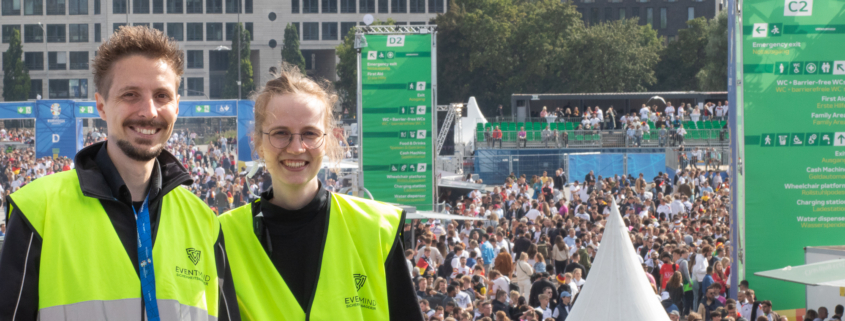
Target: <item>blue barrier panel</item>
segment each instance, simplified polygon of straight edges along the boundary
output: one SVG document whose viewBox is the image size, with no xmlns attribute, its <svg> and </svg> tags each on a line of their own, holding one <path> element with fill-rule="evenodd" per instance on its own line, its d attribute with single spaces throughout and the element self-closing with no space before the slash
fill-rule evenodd
<svg viewBox="0 0 845 321">
<path fill-rule="evenodd" d="M 180 101 L 178 117 L 237 117 L 237 100 L 215 100 L 213 101 Z"/>
<path fill-rule="evenodd" d="M 257 158 L 257 155 L 253 155 L 252 153 L 254 145 L 253 139 L 254 119 L 254 101 L 248 100 L 242 100 L 237 102 L 237 116 L 238 160 L 241 161 L 252 161 Z"/>
<path fill-rule="evenodd" d="M 572 182 L 576 180 L 583 182 L 586 175 L 592 170 L 597 177 L 600 175 L 606 178 L 617 174 L 621 175 L 624 174 L 624 154 L 595 154 L 593 155 L 569 155 L 569 181 Z"/>
<path fill-rule="evenodd" d="M 642 173 L 646 181 L 651 181 L 659 172 L 663 172 L 666 168 L 666 159 L 665 154 L 629 154 L 627 163 L 628 169 L 628 173 L 634 177 L 638 177 L 639 174 Z"/>
<path fill-rule="evenodd" d="M 52 156 L 55 158 L 59 156 L 65 156 L 73 158 L 77 152 L 76 127 L 76 123 L 74 117 L 74 102 L 70 100 L 41 100 L 36 102 L 36 120 L 35 124 L 36 138 L 36 157 Z"/>
</svg>

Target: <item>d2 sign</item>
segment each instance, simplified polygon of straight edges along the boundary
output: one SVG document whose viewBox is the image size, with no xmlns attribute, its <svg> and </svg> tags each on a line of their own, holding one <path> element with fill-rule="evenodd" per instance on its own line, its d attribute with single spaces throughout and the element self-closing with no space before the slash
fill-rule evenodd
<svg viewBox="0 0 845 321">
<path fill-rule="evenodd" d="M 811 16 L 812 14 L 813 0 L 785 0 L 784 16 Z"/>
</svg>

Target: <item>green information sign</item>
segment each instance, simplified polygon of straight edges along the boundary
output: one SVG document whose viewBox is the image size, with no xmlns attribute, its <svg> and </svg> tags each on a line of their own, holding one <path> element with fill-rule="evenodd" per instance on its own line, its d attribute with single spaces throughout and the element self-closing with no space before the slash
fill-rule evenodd
<svg viewBox="0 0 845 321">
<path fill-rule="evenodd" d="M 371 35 L 366 36 L 367 47 L 361 49 L 359 74 L 361 81 L 361 116 L 362 158 L 364 185 L 376 200 L 414 206 L 421 210 L 431 210 L 433 203 L 433 170 L 434 148 L 433 118 L 435 106 L 432 94 L 432 34 Z"/>
<path fill-rule="evenodd" d="M 744 134 L 745 206 L 745 275 L 759 298 L 771 300 L 775 310 L 801 310 L 807 307 L 804 285 L 754 276 L 755 272 L 805 264 L 804 246 L 845 245 L 845 126 L 845 14 L 845 2 L 812 0 L 742 1 L 742 34 L 743 86 L 742 97 Z"/>
</svg>

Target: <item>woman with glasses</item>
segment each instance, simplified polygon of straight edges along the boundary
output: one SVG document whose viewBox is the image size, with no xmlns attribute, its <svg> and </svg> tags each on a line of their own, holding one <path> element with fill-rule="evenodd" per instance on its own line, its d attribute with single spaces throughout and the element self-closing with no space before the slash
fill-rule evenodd
<svg viewBox="0 0 845 321">
<path fill-rule="evenodd" d="M 342 152 L 334 132 L 332 109 L 338 99 L 336 94 L 303 75 L 297 68 L 285 65 L 279 76 L 267 82 L 264 88 L 255 95 L 254 152 L 270 175 L 272 187 L 261 194 L 259 199 L 220 216 L 221 227 L 225 232 L 229 259 L 242 320 L 422 320 L 422 315 L 407 266 L 401 240 L 405 213 L 399 208 L 382 203 L 329 192 L 316 177 L 324 161 L 339 162 Z"/>
</svg>

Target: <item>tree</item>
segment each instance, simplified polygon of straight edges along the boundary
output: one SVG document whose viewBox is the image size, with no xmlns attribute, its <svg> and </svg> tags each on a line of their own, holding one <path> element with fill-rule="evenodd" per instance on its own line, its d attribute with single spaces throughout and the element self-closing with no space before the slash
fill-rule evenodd
<svg viewBox="0 0 845 321">
<path fill-rule="evenodd" d="M 31 83 L 28 71 L 22 60 L 23 50 L 21 43 L 21 37 L 20 30 L 14 29 L 11 35 L 9 47 L 3 55 L 3 69 L 4 73 L 3 86 L 3 97 L 5 101 L 23 101 L 27 100 L 30 90 Z"/>
<path fill-rule="evenodd" d="M 476 96 L 482 111 L 492 112 L 498 104 L 509 106 L 510 95 L 515 92 L 545 92 L 560 85 L 561 77 L 559 65 L 561 60 L 560 56 L 568 50 L 566 36 L 574 26 L 583 24 L 577 11 L 572 3 L 553 0 L 525 1 L 511 0 L 454 0 L 447 13 L 437 16 L 438 34 L 438 104 L 465 101 L 471 96 Z"/>
<path fill-rule="evenodd" d="M 728 21 L 726 12 L 722 11 L 715 18 L 710 20 L 708 29 L 708 42 L 705 51 L 705 62 L 703 67 L 696 76 L 699 85 L 698 88 L 703 91 L 723 91 L 727 90 L 728 50 L 728 42 L 727 25 Z"/>
<path fill-rule="evenodd" d="M 284 40 L 284 45 L 282 49 L 282 60 L 287 63 L 299 67 L 300 71 L 305 75 L 305 60 L 299 48 L 300 48 L 299 33 L 294 24 L 288 24 L 285 29 Z"/>
<path fill-rule="evenodd" d="M 342 108 L 348 108 L 351 115 L 356 115 L 357 111 L 357 87 L 358 81 L 357 68 L 357 59 L 358 51 L 354 48 L 355 32 L 355 28 L 350 28 L 349 32 L 345 35 L 341 44 L 336 47 L 336 53 L 339 58 L 339 61 L 336 66 L 336 71 L 338 75 L 338 80 L 334 83 Z M 392 19 L 388 19 L 385 23 L 378 20 L 371 25 L 394 25 L 397 23 Z"/>
<path fill-rule="evenodd" d="M 671 42 L 661 52 L 661 59 L 655 70 L 657 81 L 651 90 L 660 91 L 693 91 L 699 88 L 698 81 L 693 75 L 698 74 L 705 64 L 705 53 L 708 42 L 709 27 L 706 17 L 700 17 L 686 22 L 689 28 L 679 30 L 677 40 Z"/>
<path fill-rule="evenodd" d="M 247 97 L 254 90 L 253 71 L 250 58 L 250 32 L 244 29 L 241 23 L 235 25 L 234 37 L 232 39 L 232 45 L 229 54 L 229 68 L 227 69 L 226 78 L 223 91 L 223 98 L 234 99 L 238 98 L 243 99 Z M 239 98 L 237 82 L 239 78 L 239 69 L 240 67 L 241 89 L 241 94 Z M 238 46 L 240 43 L 240 62 L 238 59 Z"/>
<path fill-rule="evenodd" d="M 566 92 L 633 92 L 646 91 L 647 87 L 655 83 L 654 67 L 659 61 L 658 54 L 662 48 L 661 40 L 657 37 L 657 33 L 650 25 L 640 26 L 635 18 L 598 24 L 588 28 L 578 24 L 569 35 L 569 49 L 560 63 L 562 74 L 566 76 L 562 89 Z"/>
</svg>

